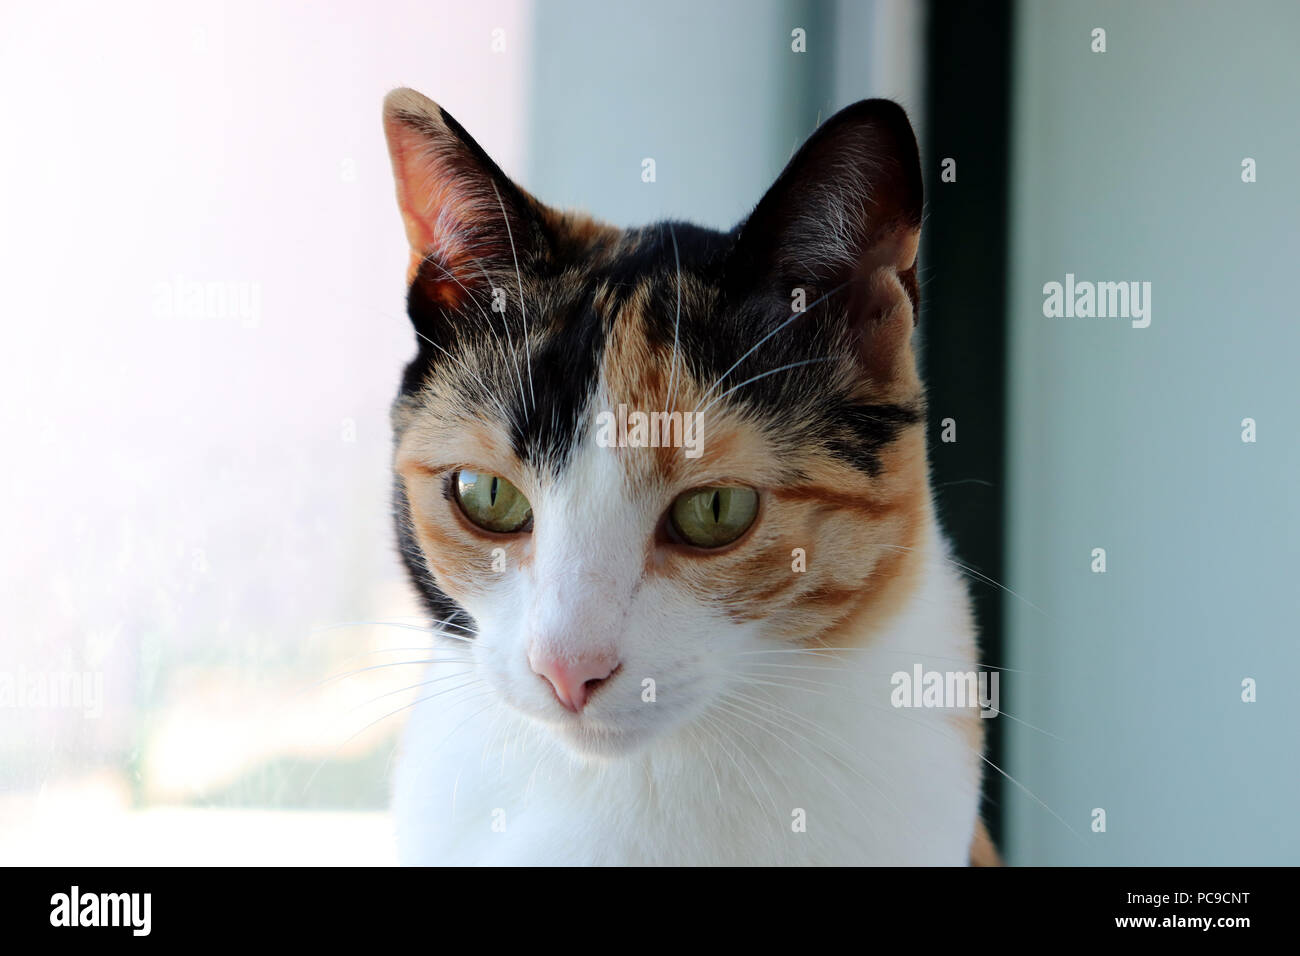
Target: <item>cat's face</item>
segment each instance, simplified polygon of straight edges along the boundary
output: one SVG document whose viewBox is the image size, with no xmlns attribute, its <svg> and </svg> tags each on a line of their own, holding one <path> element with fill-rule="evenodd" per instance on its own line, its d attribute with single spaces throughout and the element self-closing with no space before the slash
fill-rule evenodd
<svg viewBox="0 0 1300 956">
<path fill-rule="evenodd" d="M 548 209 L 511 183 L 450 117 L 418 93 L 399 89 L 385 101 L 385 122 L 411 254 L 409 308 L 420 345 L 394 406 L 397 526 L 408 567 L 431 612 L 451 622 L 492 694 L 545 726 L 576 753 L 615 756 L 699 718 L 763 652 L 811 644 L 836 645 L 884 620 L 906 600 L 919 568 L 915 548 L 929 512 L 921 388 L 912 351 L 921 191 L 915 141 L 902 110 L 881 100 L 856 104 L 821 126 L 742 226 L 725 235 L 676 222 L 625 231 Z"/>
</svg>

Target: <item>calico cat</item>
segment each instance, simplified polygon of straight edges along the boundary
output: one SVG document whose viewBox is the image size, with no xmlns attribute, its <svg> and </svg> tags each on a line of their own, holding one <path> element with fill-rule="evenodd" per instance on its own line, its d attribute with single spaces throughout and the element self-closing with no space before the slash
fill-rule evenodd
<svg viewBox="0 0 1300 956">
<path fill-rule="evenodd" d="M 436 623 L 431 668 L 404 735 L 393 800 L 401 860 L 416 864 L 961 864 L 996 860 L 978 817 L 983 724 L 973 708 L 911 710 L 891 706 L 891 675 L 916 665 L 975 671 L 975 640 L 967 596 L 936 523 L 927 470 L 924 393 L 913 350 L 922 187 L 916 140 L 903 109 L 888 100 L 859 101 L 820 125 L 743 223 L 726 234 L 677 221 L 624 230 L 545 206 L 510 180 L 447 112 L 415 91 L 400 88 L 386 98 L 383 117 L 410 254 L 408 309 L 419 343 L 393 406 L 395 527 L 409 575 Z"/>
</svg>

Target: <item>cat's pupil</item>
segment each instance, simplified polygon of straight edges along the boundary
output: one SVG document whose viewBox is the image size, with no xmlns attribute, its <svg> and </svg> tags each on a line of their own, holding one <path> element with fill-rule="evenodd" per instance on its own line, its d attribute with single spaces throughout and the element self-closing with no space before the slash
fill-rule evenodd
<svg viewBox="0 0 1300 956">
<path fill-rule="evenodd" d="M 498 494 L 498 484 L 499 480 L 496 476 L 491 479 L 490 492 L 490 505 L 495 506 Z"/>
<path fill-rule="evenodd" d="M 720 518 L 720 495 L 715 490 L 711 496 L 711 508 L 716 523 Z"/>
</svg>

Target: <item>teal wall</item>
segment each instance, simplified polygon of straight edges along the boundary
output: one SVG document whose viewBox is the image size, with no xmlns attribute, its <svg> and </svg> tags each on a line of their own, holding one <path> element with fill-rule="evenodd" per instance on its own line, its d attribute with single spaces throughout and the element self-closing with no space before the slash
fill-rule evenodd
<svg viewBox="0 0 1300 956">
<path fill-rule="evenodd" d="M 1010 723 L 1008 770 L 1079 835 L 1012 786 L 1005 797 L 1011 859 L 1017 863 L 1220 864 L 1300 863 L 1300 592 L 1299 320 L 1291 282 L 1300 261 L 1300 68 L 1300 6 L 1292 2 L 1020 3 L 1014 69 L 1010 332 L 1008 584 L 1023 600 L 1008 596 L 1009 665 L 1021 670 L 1002 685 L 1006 711 L 1062 740 Z M 1143 280 L 1152 282 L 1152 323 L 1144 330 L 1117 319 L 1045 319 L 1042 286 L 1069 273 L 1090 280 Z M 1092 28 L 1107 29 L 1107 53 L 1090 52 Z M 1241 680 L 1258 681 L 1258 703 L 1241 703 Z M 1107 810 L 1107 833 L 1090 832 L 1090 811 Z M 1242 158 L 1257 160 L 1258 182 L 1241 182 Z M 1109 570 L 1092 574 L 1090 553 L 1105 547 Z M 1258 422 L 1258 443 L 1241 442 L 1241 420 Z"/>
</svg>

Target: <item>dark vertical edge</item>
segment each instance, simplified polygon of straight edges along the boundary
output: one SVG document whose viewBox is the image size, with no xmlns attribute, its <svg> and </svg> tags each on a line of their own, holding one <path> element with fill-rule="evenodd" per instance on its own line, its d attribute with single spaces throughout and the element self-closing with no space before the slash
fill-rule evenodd
<svg viewBox="0 0 1300 956">
<path fill-rule="evenodd" d="M 925 39 L 925 118 L 921 142 L 927 206 L 920 262 L 922 351 L 930 402 L 929 421 L 932 470 L 941 521 L 954 544 L 956 560 L 1000 583 L 1004 568 L 1005 411 L 1006 389 L 1010 119 L 1013 0 L 979 0 L 961 3 L 928 0 Z M 967 575 L 980 633 L 980 661 L 1006 667 L 1002 590 Z M 995 842 L 1002 837 L 1003 776 L 986 766 L 983 813 Z M 987 720 L 987 757 L 1001 768 L 1005 754 L 1004 717 Z M 1014 714 L 1014 682 L 1001 677 L 1001 701 Z M 940 180 L 942 159 L 956 159 L 957 182 L 945 183 Z M 941 443 L 941 421 L 956 419 L 957 442 Z"/>
</svg>

